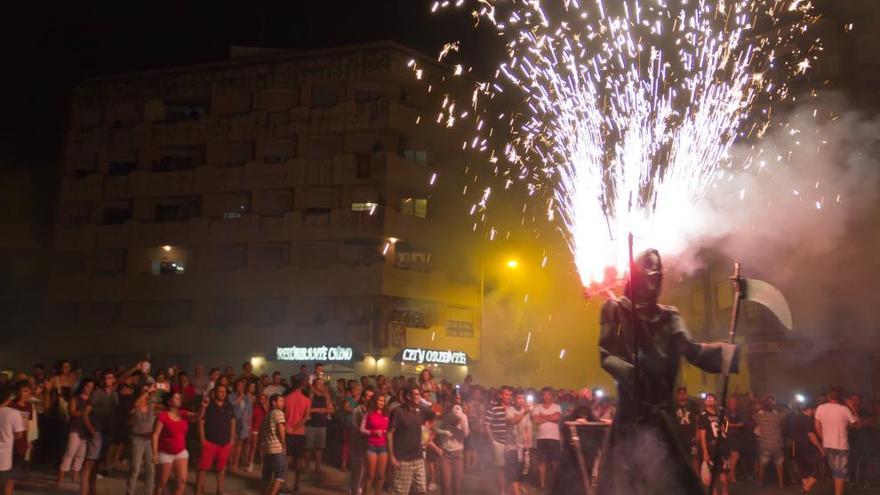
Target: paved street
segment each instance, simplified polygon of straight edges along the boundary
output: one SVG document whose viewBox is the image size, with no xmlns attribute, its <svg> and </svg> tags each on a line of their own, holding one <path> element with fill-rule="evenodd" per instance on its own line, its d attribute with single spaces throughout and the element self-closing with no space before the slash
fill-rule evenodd
<svg viewBox="0 0 880 495">
<path fill-rule="evenodd" d="M 308 477 L 301 493 L 307 495 L 346 494 L 347 474 L 332 468 L 325 468 L 326 472 L 321 476 L 312 475 Z M 47 472 L 34 472 L 30 480 L 17 485 L 15 493 L 47 495 L 58 495 L 76 493 L 78 488 L 69 482 L 58 489 L 52 485 L 52 474 Z M 260 495 L 260 484 L 256 472 L 249 475 L 227 477 L 226 495 Z M 784 489 L 773 487 L 758 488 L 754 482 L 746 482 L 734 486 L 731 490 L 731 495 L 776 495 L 801 493 L 799 486 L 789 486 Z M 496 493 L 484 484 L 486 476 L 470 475 L 466 479 L 464 493 L 471 495 L 490 495 Z M 109 495 L 125 494 L 124 479 L 120 477 L 111 477 L 99 481 L 99 493 Z M 854 495 L 880 494 L 880 487 L 866 489 L 848 489 L 847 494 Z M 811 493 L 818 495 L 831 495 L 833 490 L 830 482 L 826 481 Z M 189 486 L 186 493 L 193 494 L 194 470 L 190 475 Z M 214 485 L 214 477 L 209 477 L 207 485 L 208 493 L 213 493 Z M 530 494 L 535 494 L 535 490 L 529 490 Z M 137 494 L 143 493 L 141 487 Z"/>
</svg>

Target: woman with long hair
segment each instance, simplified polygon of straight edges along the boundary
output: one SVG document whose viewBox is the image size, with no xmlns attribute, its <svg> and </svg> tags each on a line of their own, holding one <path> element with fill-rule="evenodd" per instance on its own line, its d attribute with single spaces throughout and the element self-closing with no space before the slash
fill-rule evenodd
<svg viewBox="0 0 880 495">
<path fill-rule="evenodd" d="M 155 476 L 152 454 L 151 438 L 155 420 L 154 405 L 151 398 L 154 387 L 144 384 L 137 386 L 134 394 L 135 398 L 128 416 L 127 428 L 129 432 L 129 447 L 128 452 L 131 469 L 128 478 L 127 493 L 134 493 L 142 466 L 145 474 L 145 493 L 149 494 L 153 491 Z"/>
<path fill-rule="evenodd" d="M 253 405 L 254 399 L 253 392 L 254 384 L 243 378 L 239 378 L 235 383 L 235 392 L 229 395 L 229 402 L 232 404 L 235 415 L 236 425 L 236 433 L 234 439 L 233 449 L 230 458 L 230 469 L 233 473 L 239 471 L 243 453 L 246 460 L 251 434 L 251 424 L 253 412 Z"/>
<path fill-rule="evenodd" d="M 259 432 L 260 426 L 265 416 L 268 415 L 272 407 L 269 400 L 269 396 L 264 393 L 260 393 L 259 397 L 254 405 L 253 409 L 251 425 L 251 440 L 249 446 L 249 450 L 247 454 L 247 465 L 246 472 L 252 472 L 259 444 Z"/>
<path fill-rule="evenodd" d="M 385 396 L 376 393 L 369 401 L 366 412 L 361 423 L 361 433 L 366 435 L 367 448 L 366 453 L 366 467 L 363 494 L 367 495 L 372 487 L 375 494 L 381 494 L 388 460 L 387 436 L 389 425 L 389 418 L 385 406 Z"/>
<path fill-rule="evenodd" d="M 437 398 L 438 385 L 434 382 L 433 375 L 428 368 L 424 368 L 419 376 L 418 383 L 422 398 L 426 400 L 432 404 L 436 404 Z"/>
<path fill-rule="evenodd" d="M 56 485 L 63 483 L 66 472 L 73 470 L 75 483 L 79 481 L 79 476 L 85 457 L 87 445 L 82 417 L 82 413 L 95 386 L 95 380 L 91 378 L 85 378 L 80 384 L 76 392 L 70 399 L 68 406 L 68 411 L 70 419 L 68 425 L 68 437 L 67 446 L 61 462 Z"/>
<path fill-rule="evenodd" d="M 157 420 L 152 434 L 152 447 L 153 463 L 158 465 L 154 495 L 162 495 L 169 481 L 173 470 L 177 483 L 174 491 L 174 495 L 184 495 L 188 471 L 188 460 L 189 456 L 186 446 L 186 437 L 189 427 L 189 423 L 198 421 L 201 414 L 196 415 L 182 408 L 182 398 L 181 394 L 168 391 L 163 400 L 166 410 L 158 414 Z M 203 399 L 201 411 L 203 413 L 208 398 Z"/>
</svg>

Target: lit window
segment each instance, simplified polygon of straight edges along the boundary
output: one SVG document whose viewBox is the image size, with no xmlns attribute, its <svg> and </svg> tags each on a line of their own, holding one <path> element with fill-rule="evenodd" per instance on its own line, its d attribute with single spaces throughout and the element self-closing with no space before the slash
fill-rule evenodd
<svg viewBox="0 0 880 495">
<path fill-rule="evenodd" d="M 378 206 L 378 203 L 368 202 L 356 202 L 351 204 L 351 210 L 357 212 L 364 212 L 373 213 Z"/>
<path fill-rule="evenodd" d="M 403 151 L 404 158 L 414 161 L 422 163 L 427 163 L 427 151 L 423 150 L 412 150 L 408 149 Z"/>
<path fill-rule="evenodd" d="M 427 210 L 427 199 L 419 198 L 406 198 L 402 200 L 400 210 L 402 214 L 422 218 L 426 218 Z"/>
<path fill-rule="evenodd" d="M 464 337 L 474 337 L 474 332 L 473 323 L 468 321 L 464 321 L 448 320 L 446 323 L 447 336 Z"/>
<path fill-rule="evenodd" d="M 185 262 L 181 260 L 170 260 L 166 258 L 158 260 L 152 260 L 152 265 L 151 270 L 153 275 L 176 275 L 183 274 L 185 270 Z"/>
</svg>

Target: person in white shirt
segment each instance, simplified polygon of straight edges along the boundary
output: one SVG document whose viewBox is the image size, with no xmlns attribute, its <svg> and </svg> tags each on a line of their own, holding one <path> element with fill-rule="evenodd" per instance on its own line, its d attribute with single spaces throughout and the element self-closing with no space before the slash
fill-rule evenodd
<svg viewBox="0 0 880 495">
<path fill-rule="evenodd" d="M 21 441 L 25 434 L 26 428 L 22 415 L 18 410 L 9 407 L 14 395 L 14 390 L 10 388 L 0 392 L 0 483 L 3 487 L 4 494 L 12 495 L 15 481 L 13 467 L 13 459 L 14 445 L 17 440 Z"/>
<path fill-rule="evenodd" d="M 828 392 L 828 402 L 819 406 L 815 413 L 815 428 L 825 450 L 833 478 L 835 495 L 843 495 L 848 473 L 847 464 L 849 451 L 848 438 L 848 428 L 857 422 L 857 418 L 848 407 L 840 403 L 840 390 L 836 387 L 831 387 Z"/>
<path fill-rule="evenodd" d="M 532 409 L 532 419 L 537 429 L 537 450 L 539 489 L 542 490 L 546 487 L 547 467 L 549 463 L 551 480 L 555 480 L 559 463 L 561 451 L 559 423 L 562 411 L 560 405 L 554 402 L 554 393 L 550 387 L 545 387 L 542 391 L 542 402 Z"/>
</svg>

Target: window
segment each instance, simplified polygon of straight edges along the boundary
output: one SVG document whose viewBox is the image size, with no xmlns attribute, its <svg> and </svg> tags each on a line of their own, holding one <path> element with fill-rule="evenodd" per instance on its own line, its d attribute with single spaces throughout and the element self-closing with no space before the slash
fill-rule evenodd
<svg viewBox="0 0 880 495">
<path fill-rule="evenodd" d="M 306 177 L 306 181 L 307 185 L 329 185 L 333 184 L 333 167 L 332 162 L 316 162 L 307 164 Z"/>
<path fill-rule="evenodd" d="M 250 193 L 228 193 L 223 196 L 222 213 L 222 219 L 235 219 L 240 218 L 250 210 Z"/>
<path fill-rule="evenodd" d="M 405 243 L 397 243 L 396 248 L 394 262 L 394 267 L 402 270 L 426 272 L 431 271 L 431 255 L 426 249 L 422 249 Z"/>
<path fill-rule="evenodd" d="M 170 122 L 176 122 L 190 120 L 197 120 L 206 115 L 207 115 L 207 105 L 189 104 L 165 104 L 165 121 Z"/>
<path fill-rule="evenodd" d="M 305 241 L 297 244 L 295 251 L 297 255 L 294 259 L 297 266 L 308 269 L 325 268 L 337 263 L 339 258 L 339 243 L 334 241 Z"/>
<path fill-rule="evenodd" d="M 157 260 L 153 260 L 151 264 L 151 273 L 154 275 L 180 275 L 185 273 L 185 262 L 181 260 L 173 260 L 165 258 Z"/>
<path fill-rule="evenodd" d="M 162 155 L 156 160 L 154 160 L 151 167 L 153 172 L 161 172 L 172 171 L 189 170 L 199 165 L 203 162 L 203 152 L 201 147 L 194 146 L 188 147 L 181 147 L 164 150 Z"/>
<path fill-rule="evenodd" d="M 117 250 L 100 250 L 95 252 L 92 257 L 90 265 L 90 273 L 94 276 L 110 276 L 119 274 L 125 272 L 126 264 L 127 251 L 122 248 Z"/>
<path fill-rule="evenodd" d="M 80 320 L 80 308 L 78 303 L 73 301 L 66 301 L 52 304 L 49 309 L 49 319 L 50 323 L 53 327 L 72 328 L 79 326 Z"/>
<path fill-rule="evenodd" d="M 132 205 L 131 201 L 111 201 L 104 204 L 102 212 L 102 223 L 106 225 L 115 225 L 124 223 L 130 219 L 132 215 Z"/>
<path fill-rule="evenodd" d="M 412 150 L 408 149 L 403 151 L 403 155 L 406 159 L 422 163 L 427 163 L 427 151 L 423 150 Z"/>
<path fill-rule="evenodd" d="M 474 337 L 473 314 L 472 308 L 457 307 L 448 307 L 447 312 L 446 331 L 448 336 L 463 337 Z"/>
<path fill-rule="evenodd" d="M 413 198 L 406 198 L 401 200 L 401 205 L 400 210 L 402 214 L 422 218 L 426 218 L 427 210 L 427 199 Z"/>
<path fill-rule="evenodd" d="M 256 299 L 248 300 L 245 305 L 246 317 L 247 322 L 257 326 L 267 326 L 282 322 L 286 318 L 287 300 L 282 298 L 260 298 Z"/>
<path fill-rule="evenodd" d="M 52 273 L 56 275 L 73 276 L 83 274 L 86 266 L 86 254 L 79 251 L 63 251 L 57 252 L 53 260 Z"/>
<path fill-rule="evenodd" d="M 338 88 L 333 85 L 313 85 L 311 89 L 311 107 L 316 108 L 330 107 L 336 105 L 338 100 Z"/>
<path fill-rule="evenodd" d="M 304 219 L 303 221 L 304 225 L 330 225 L 330 217 L 331 209 L 327 208 L 307 208 L 304 213 Z"/>
<path fill-rule="evenodd" d="M 252 245 L 252 262 L 255 269 L 262 271 L 270 271 L 277 270 L 284 266 L 287 262 L 289 253 L 289 246 L 285 243 L 260 243 Z"/>
<path fill-rule="evenodd" d="M 116 328 L 119 323 L 121 308 L 121 303 L 113 301 L 97 301 L 85 303 L 81 309 L 82 322 L 84 327 L 92 329 L 109 329 Z"/>
<path fill-rule="evenodd" d="M 357 155 L 356 170 L 356 179 L 369 179 L 371 175 L 371 156 L 367 155 Z"/>
<path fill-rule="evenodd" d="M 200 215 L 201 198 L 198 196 L 186 196 L 184 197 L 161 198 L 156 200 L 155 205 L 155 221 L 160 222 L 184 221 Z"/>
<path fill-rule="evenodd" d="M 242 299 L 230 298 L 221 298 L 212 300 L 212 305 L 209 324 L 223 327 L 237 324 L 243 322 L 244 318 L 244 302 Z"/>
<path fill-rule="evenodd" d="M 133 301 L 126 303 L 123 308 L 123 318 L 127 327 L 140 328 L 174 328 L 190 324 L 192 320 L 192 302 L 188 300 L 151 300 L 147 301 Z"/>
<path fill-rule="evenodd" d="M 77 225 L 87 223 L 89 223 L 91 215 L 91 205 L 87 203 L 67 203 L 63 206 L 60 219 L 62 224 L 67 225 Z"/>
<path fill-rule="evenodd" d="M 370 89 L 355 89 L 355 101 L 358 103 L 363 103 L 374 102 L 380 100 L 384 95 L 384 91 L 381 89 L 377 89 L 374 88 Z"/>
<path fill-rule="evenodd" d="M 206 263 L 208 270 L 216 272 L 226 272 L 239 270 L 244 268 L 246 263 L 246 245 L 221 245 L 208 249 Z"/>
<path fill-rule="evenodd" d="M 108 170 L 107 174 L 110 176 L 126 175 L 133 171 L 138 167 L 135 161 L 110 161 L 108 164 Z"/>
<path fill-rule="evenodd" d="M 254 211 L 260 215 L 271 216 L 280 216 L 291 210 L 293 195 L 292 191 L 280 189 L 278 190 L 263 190 L 258 192 L 258 196 L 255 198 Z"/>
<path fill-rule="evenodd" d="M 375 210 L 378 206 L 378 203 L 368 202 L 358 202 L 356 203 L 352 203 L 351 210 L 355 212 L 367 212 L 371 214 L 375 212 Z"/>
<path fill-rule="evenodd" d="M 364 266 L 383 261 L 382 252 L 382 241 L 375 239 L 347 239 L 343 241 L 340 250 L 340 260 L 345 264 L 353 266 Z"/>
</svg>

